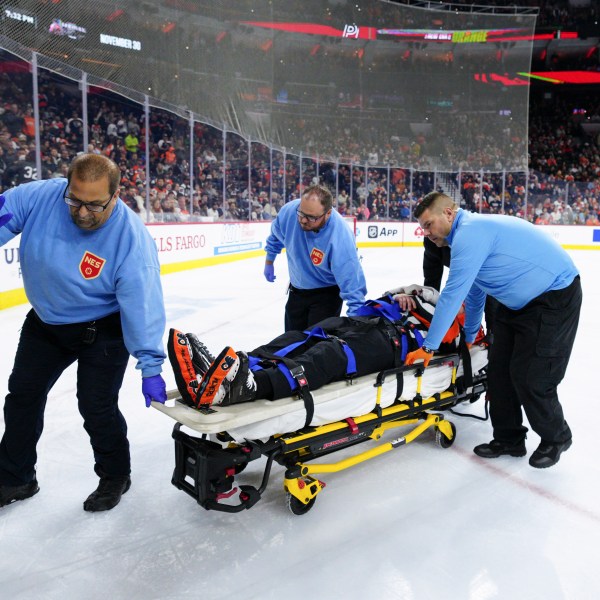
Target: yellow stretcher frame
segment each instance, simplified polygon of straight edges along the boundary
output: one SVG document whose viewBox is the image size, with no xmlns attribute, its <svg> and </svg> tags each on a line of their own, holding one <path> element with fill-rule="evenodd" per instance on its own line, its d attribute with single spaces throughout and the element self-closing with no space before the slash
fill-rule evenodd
<svg viewBox="0 0 600 600">
<path fill-rule="evenodd" d="M 180 430 L 181 424 L 177 423 L 173 431 L 176 447 L 176 463 L 172 483 L 193 497 L 206 509 L 235 512 L 250 508 L 258 501 L 267 486 L 273 461 L 286 467 L 283 483 L 289 509 L 296 515 L 304 514 L 313 507 L 317 496 L 326 486 L 316 475 L 339 472 L 406 445 L 433 427 L 436 434 L 436 443 L 443 448 L 449 448 L 454 442 L 457 433 L 454 424 L 437 411 L 446 409 L 466 401 L 474 402 L 487 388 L 487 378 L 484 372 L 476 377 L 469 388 L 464 390 L 458 388 L 456 378 L 459 358 L 458 354 L 433 359 L 429 365 L 452 364 L 450 384 L 446 390 L 426 398 L 421 397 L 421 386 L 424 369 L 421 363 L 382 371 L 375 377 L 376 399 L 374 409 L 360 416 L 314 427 L 309 427 L 293 432 L 274 435 L 266 441 L 252 440 L 244 443 L 230 442 L 224 447 L 208 439 L 206 435 L 201 438 L 189 436 Z M 407 371 L 413 371 L 417 379 L 417 393 L 411 400 L 401 399 L 399 389 L 396 402 L 385 408 L 381 408 L 382 389 L 386 380 L 393 376 L 399 382 Z M 236 477 L 251 461 L 265 455 L 267 460 L 260 488 L 240 484 L 239 504 L 231 504 L 230 499 L 238 489 L 233 487 Z M 335 462 L 312 462 L 316 459 L 370 440 L 378 441 L 389 431 L 410 425 L 414 427 L 401 436 Z M 227 441 L 228 435 L 224 432 L 216 437 L 223 442 Z"/>
</svg>

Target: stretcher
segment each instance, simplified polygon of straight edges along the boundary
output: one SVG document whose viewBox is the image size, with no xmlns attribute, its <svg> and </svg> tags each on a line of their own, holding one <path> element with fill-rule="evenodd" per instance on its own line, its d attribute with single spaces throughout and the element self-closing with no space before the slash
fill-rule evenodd
<svg viewBox="0 0 600 600">
<path fill-rule="evenodd" d="M 487 388 L 487 348 L 483 345 L 470 348 L 470 364 L 466 367 L 458 354 L 435 357 L 425 370 L 421 364 L 390 369 L 351 380 L 335 382 L 311 393 L 314 401 L 314 416 L 306 427 L 306 408 L 296 396 L 274 401 L 262 400 L 223 407 L 215 406 L 208 412 L 201 412 L 182 403 L 177 389 L 168 393 L 169 399 L 174 400 L 174 407 L 152 402 L 153 407 L 177 421 L 172 432 L 175 443 L 175 467 L 172 479 L 173 485 L 190 495 L 205 509 L 234 512 L 251 508 L 261 497 L 267 487 L 274 462 L 285 468 L 284 485 L 288 508 L 298 516 L 311 509 L 326 484 L 315 475 L 340 471 L 408 444 L 432 428 L 437 444 L 445 449 L 455 441 L 456 427 L 441 413 L 459 404 L 475 402 Z M 260 487 L 237 482 L 238 476 L 249 463 L 262 457 L 266 459 Z M 378 442 L 363 451 L 358 451 L 335 462 L 312 462 L 317 459 L 367 442 Z M 400 427 L 412 427 L 398 437 L 384 442 L 387 432 Z"/>
</svg>

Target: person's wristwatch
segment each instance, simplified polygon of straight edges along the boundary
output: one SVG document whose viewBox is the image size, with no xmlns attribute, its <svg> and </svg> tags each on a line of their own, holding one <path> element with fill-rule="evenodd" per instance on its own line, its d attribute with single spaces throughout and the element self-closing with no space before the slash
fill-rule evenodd
<svg viewBox="0 0 600 600">
<path fill-rule="evenodd" d="M 423 344 L 422 349 L 423 351 L 429 354 L 433 354 L 434 352 L 435 351 L 431 349 L 424 345 Z"/>
</svg>

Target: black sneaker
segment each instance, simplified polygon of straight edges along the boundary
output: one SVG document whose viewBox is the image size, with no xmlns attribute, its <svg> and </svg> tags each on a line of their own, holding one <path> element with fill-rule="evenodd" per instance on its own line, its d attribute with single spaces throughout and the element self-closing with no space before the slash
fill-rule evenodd
<svg viewBox="0 0 600 600">
<path fill-rule="evenodd" d="M 131 484 L 131 480 L 129 476 L 112 478 L 101 477 L 98 487 L 85 501 L 83 505 L 84 510 L 90 512 L 104 511 L 112 509 L 120 502 L 121 496 L 129 490 Z"/>
<path fill-rule="evenodd" d="M 185 335 L 192 350 L 192 354 L 191 359 L 196 372 L 199 375 L 204 376 L 215 359 L 215 357 L 210 353 L 208 349 L 198 338 L 194 333 L 186 333 Z"/>
<path fill-rule="evenodd" d="M 40 491 L 37 480 L 34 480 L 26 484 L 16 486 L 0 485 L 0 507 L 3 507 L 17 501 L 23 500 L 31 497 Z"/>
<path fill-rule="evenodd" d="M 554 443 L 546 442 L 542 440 L 538 448 L 534 451 L 529 460 L 530 465 L 535 468 L 547 468 L 556 464 L 559 460 L 562 453 L 570 448 L 572 444 L 572 440 L 570 439 L 561 443 Z"/>
<path fill-rule="evenodd" d="M 239 360 L 239 365 L 234 378 L 230 381 L 225 381 L 224 384 L 227 388 L 224 398 L 218 403 L 224 406 L 252 401 L 256 398 L 256 392 L 257 386 L 252 372 L 249 367 L 248 355 L 244 352 L 240 351 L 236 353 Z"/>
<path fill-rule="evenodd" d="M 474 453 L 483 458 L 496 458 L 503 455 L 507 455 L 515 457 L 521 457 L 526 455 L 526 448 L 524 440 L 515 444 L 502 442 L 493 439 L 490 443 L 478 445 L 473 449 Z"/>
</svg>

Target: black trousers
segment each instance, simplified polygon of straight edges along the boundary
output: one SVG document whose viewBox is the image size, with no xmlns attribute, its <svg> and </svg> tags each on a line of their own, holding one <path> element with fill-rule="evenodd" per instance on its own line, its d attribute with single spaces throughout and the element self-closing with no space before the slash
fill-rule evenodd
<svg viewBox="0 0 600 600">
<path fill-rule="evenodd" d="M 357 367 L 356 377 L 397 366 L 400 362 L 400 350 L 393 340 L 382 318 L 376 317 L 332 317 L 316 324 L 328 333 L 344 340 L 353 352 Z M 331 382 L 345 379 L 348 361 L 342 345 L 335 339 L 311 338 L 305 343 L 286 356 L 303 366 L 310 390 L 315 390 Z M 265 368 L 254 373 L 257 384 L 257 398 L 265 398 L 274 400 L 290 396 L 291 388 L 286 378 L 278 368 L 264 363 Z M 306 339 L 306 335 L 299 331 L 291 331 L 283 334 L 265 345 L 255 349 L 249 354 L 259 356 L 265 352 L 272 353 L 293 343 Z"/>
<path fill-rule="evenodd" d="M 490 296 L 486 296 L 486 300 L 484 313 L 485 315 L 485 328 L 488 342 L 491 343 L 493 340 L 494 325 L 495 317 L 497 311 L 500 304 L 496 299 Z"/>
<path fill-rule="evenodd" d="M 571 438 L 571 432 L 563 414 L 563 410 L 558 398 L 557 387 L 564 377 L 576 335 L 582 299 L 581 280 L 577 277 L 566 289 L 544 293 L 519 310 L 514 311 L 501 304 L 496 312 L 494 324 L 494 341 L 489 350 L 488 380 L 490 396 L 490 413 L 495 439 L 510 443 L 516 443 L 524 439 L 528 429 L 523 424 L 523 409 L 532 428 L 545 442 L 563 442 Z"/>
<path fill-rule="evenodd" d="M 320 321 L 329 317 L 340 317 L 343 301 L 340 295 L 340 290 L 338 286 L 332 286 L 307 290 L 298 289 L 290 284 L 285 311 L 285 331 L 304 330 Z"/>
<path fill-rule="evenodd" d="M 0 444 L 0 484 L 21 485 L 34 479 L 37 459 L 36 447 L 44 426 L 44 414 L 48 393 L 66 368 L 77 360 L 77 389 L 78 407 L 93 448 L 96 473 L 100 476 L 121 476 L 130 474 L 130 458 L 126 422 L 118 407 L 118 395 L 130 355 L 124 345 L 119 312 L 96 322 L 97 332 L 95 341 L 91 344 L 84 343 L 81 338 L 88 324 L 56 325 L 44 324 L 32 309 L 28 314 L 23 325 L 12 372 L 10 376 L 4 409 L 5 431 Z"/>
</svg>

